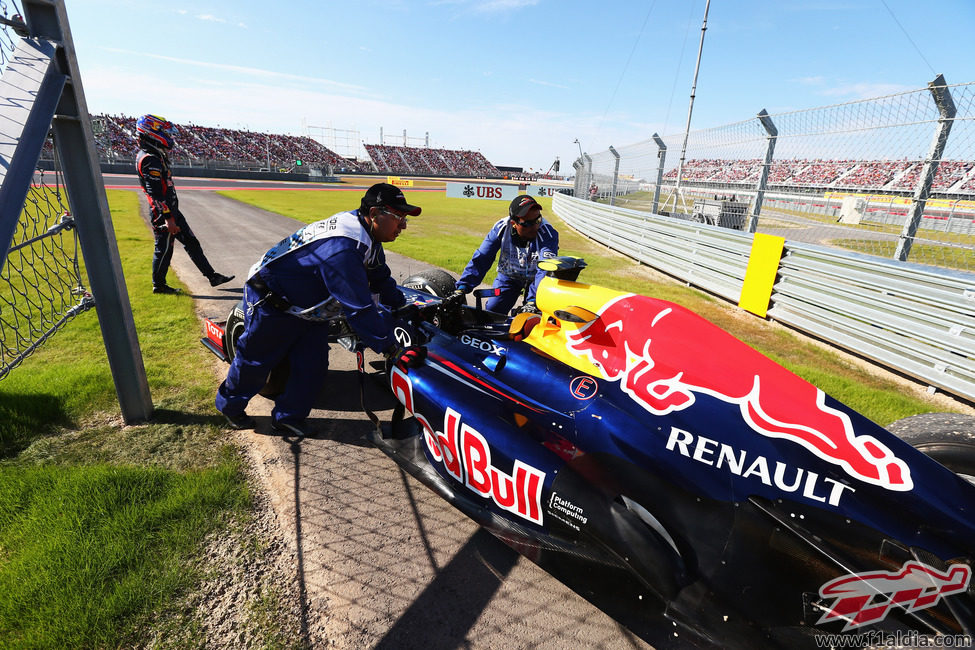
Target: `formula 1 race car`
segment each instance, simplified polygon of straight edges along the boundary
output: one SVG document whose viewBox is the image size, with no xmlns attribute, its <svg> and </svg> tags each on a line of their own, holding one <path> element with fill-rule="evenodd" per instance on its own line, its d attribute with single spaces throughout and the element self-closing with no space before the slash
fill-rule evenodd
<svg viewBox="0 0 975 650">
<path fill-rule="evenodd" d="M 415 275 L 401 287 L 415 309 L 414 334 L 429 351 L 425 363 L 415 368 L 387 366 L 388 384 L 400 404 L 391 423 L 372 432 L 370 440 L 404 469 L 486 529 L 581 592 L 580 581 L 624 575 L 636 595 L 624 624 L 634 630 L 642 616 L 672 626 L 673 632 L 651 638 L 656 647 L 816 647 L 822 635 L 857 637 L 846 648 L 898 639 L 975 634 L 975 588 L 970 580 L 975 553 L 975 446 L 971 434 L 915 435 L 909 425 L 897 437 L 687 309 L 662 300 L 579 283 L 582 260 L 562 257 L 539 263 L 547 272 L 535 300 L 540 312 L 506 317 L 442 299 L 454 284 L 445 272 Z M 229 321 L 220 343 L 227 350 L 232 325 Z M 351 348 L 355 334 L 339 331 Z"/>
</svg>

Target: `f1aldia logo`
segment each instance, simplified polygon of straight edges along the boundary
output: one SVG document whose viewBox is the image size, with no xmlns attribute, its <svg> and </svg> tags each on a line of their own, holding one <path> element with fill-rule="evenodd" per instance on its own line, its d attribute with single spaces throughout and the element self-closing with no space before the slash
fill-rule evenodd
<svg viewBox="0 0 975 650">
<path fill-rule="evenodd" d="M 943 572 L 917 561 L 907 561 L 897 572 L 876 571 L 845 575 L 825 583 L 819 590 L 820 598 L 835 599 L 817 624 L 841 620 L 846 621 L 843 632 L 868 624 L 879 622 L 885 618 L 892 608 L 899 607 L 910 613 L 935 606 L 944 597 L 966 591 L 971 577 L 971 567 L 966 564 L 951 564 L 947 571 Z"/>
</svg>

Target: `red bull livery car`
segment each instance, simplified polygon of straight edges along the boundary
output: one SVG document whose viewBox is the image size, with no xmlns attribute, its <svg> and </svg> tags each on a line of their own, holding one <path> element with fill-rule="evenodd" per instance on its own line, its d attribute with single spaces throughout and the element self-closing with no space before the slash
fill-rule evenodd
<svg viewBox="0 0 975 650">
<path fill-rule="evenodd" d="M 371 440 L 407 471 L 505 542 L 561 579 L 657 647 L 781 648 L 882 645 L 890 639 L 972 639 L 975 629 L 972 565 L 975 560 L 975 446 L 966 437 L 923 441 L 927 454 L 874 423 L 690 311 L 670 302 L 577 282 L 582 260 L 560 257 L 540 263 L 548 272 L 535 297 L 541 315 L 523 313 L 511 319 L 434 298 L 452 286 L 450 279 L 410 278 L 402 289 L 419 309 L 413 335 L 429 348 L 426 363 L 414 368 L 389 367 L 388 382 L 400 405 L 390 425 L 374 431 Z"/>
</svg>

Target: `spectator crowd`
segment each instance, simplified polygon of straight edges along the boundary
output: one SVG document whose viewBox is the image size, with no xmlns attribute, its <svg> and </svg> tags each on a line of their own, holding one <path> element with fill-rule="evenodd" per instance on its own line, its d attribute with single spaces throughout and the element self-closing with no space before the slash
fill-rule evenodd
<svg viewBox="0 0 975 650">
<path fill-rule="evenodd" d="M 769 187 L 780 186 L 819 187 L 833 189 L 914 190 L 924 163 L 917 161 L 826 160 L 822 159 L 773 160 L 769 168 L 768 183 Z M 731 184 L 754 185 L 760 177 L 762 160 L 691 159 L 685 162 L 682 171 L 682 181 Z M 944 193 L 967 193 L 975 191 L 975 161 L 942 160 L 939 166 L 931 189 Z M 676 180 L 678 171 L 675 167 L 663 175 L 665 179 Z"/>
<path fill-rule="evenodd" d="M 444 176 L 487 177 L 500 177 L 502 173 L 479 152 L 430 148 L 366 144 L 365 148 L 377 170 L 397 174 L 411 174 Z"/>
<path fill-rule="evenodd" d="M 202 165 L 214 163 L 247 168 L 291 169 L 297 160 L 310 167 L 327 168 L 334 173 L 355 172 L 449 176 L 501 177 L 502 173 L 479 152 L 403 146 L 365 145 L 370 160 L 360 161 L 341 156 L 312 138 L 218 127 L 206 127 L 193 124 L 174 124 L 176 131 L 176 143 L 169 155 L 175 164 Z M 109 162 L 134 160 L 138 150 L 135 135 L 136 118 L 123 115 L 94 115 L 93 120 L 98 126 L 95 140 L 100 159 Z M 47 155 L 53 153 L 48 146 Z"/>
</svg>

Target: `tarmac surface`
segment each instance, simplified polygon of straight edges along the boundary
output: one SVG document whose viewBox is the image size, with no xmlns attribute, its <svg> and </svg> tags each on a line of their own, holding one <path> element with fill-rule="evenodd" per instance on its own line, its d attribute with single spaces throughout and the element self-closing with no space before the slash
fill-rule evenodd
<svg viewBox="0 0 975 650">
<path fill-rule="evenodd" d="M 288 439 L 270 431 L 270 402 L 258 395 L 247 410 L 259 424 L 243 436 L 269 492 L 282 528 L 295 546 L 305 641 L 310 647 L 361 648 L 628 648 L 696 648 L 655 612 L 639 590 L 605 569 L 568 565 L 562 583 L 485 531 L 404 472 L 364 438 L 372 426 L 361 408 L 359 383 L 352 354 L 333 345 L 327 385 L 309 419 L 311 434 L 306 438 Z M 240 297 L 247 270 L 268 248 L 303 225 L 294 220 L 239 203 L 204 188 L 227 187 L 225 181 L 189 185 L 177 178 L 180 206 L 216 271 L 237 276 L 222 287 L 211 288 L 178 246 L 171 267 L 185 284 L 201 315 L 223 320 Z M 371 409 L 387 421 L 394 402 L 378 382 L 367 382 L 366 399 Z M 394 276 L 399 282 L 429 265 L 387 252 Z M 138 187 L 135 177 L 106 177 L 108 188 Z"/>
</svg>

